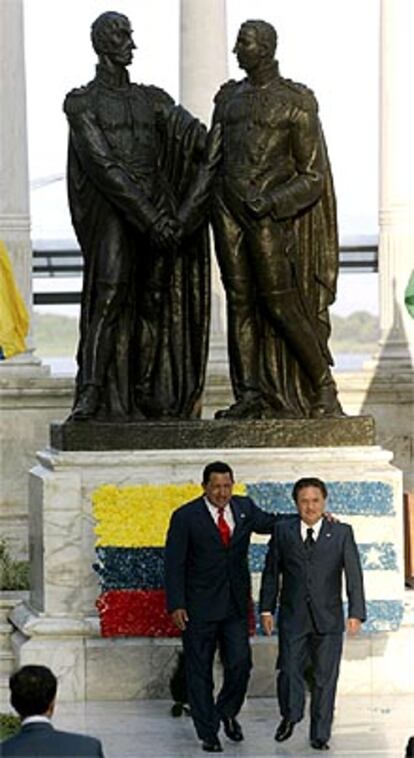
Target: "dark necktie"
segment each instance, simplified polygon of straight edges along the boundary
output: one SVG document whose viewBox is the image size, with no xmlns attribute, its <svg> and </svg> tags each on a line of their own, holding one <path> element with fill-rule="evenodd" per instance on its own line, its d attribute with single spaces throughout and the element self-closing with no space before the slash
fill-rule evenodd
<svg viewBox="0 0 414 758">
<path fill-rule="evenodd" d="M 224 546 L 227 547 L 230 541 L 231 535 L 231 531 L 229 526 L 224 517 L 224 508 L 219 509 L 219 514 L 217 524 L 218 529 L 220 533 L 221 540 Z"/>
<path fill-rule="evenodd" d="M 313 546 L 314 548 L 315 541 L 313 536 L 314 532 L 313 528 L 309 527 L 311 528 L 307 528 L 307 534 L 306 538 L 304 542 L 305 548 L 308 550 L 312 550 Z"/>
</svg>

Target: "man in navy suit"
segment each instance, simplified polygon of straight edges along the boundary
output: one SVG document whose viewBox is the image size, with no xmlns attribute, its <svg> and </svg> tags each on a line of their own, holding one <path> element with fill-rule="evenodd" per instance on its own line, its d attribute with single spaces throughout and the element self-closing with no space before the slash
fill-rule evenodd
<svg viewBox="0 0 414 758">
<path fill-rule="evenodd" d="M 271 635 L 281 576 L 282 584 L 278 615 L 279 645 L 277 692 L 282 720 L 275 734 L 276 741 L 281 742 L 291 737 L 295 724 L 303 718 L 305 699 L 304 672 L 307 662 L 311 661 L 314 672 L 314 683 L 312 688 L 310 738 L 312 747 L 319 750 L 327 750 L 333 716 L 336 687 L 342 649 L 344 622 L 342 598 L 342 579 L 345 574 L 348 607 L 347 632 L 355 635 L 366 617 L 362 572 L 358 552 L 351 527 L 346 524 L 323 520 L 327 491 L 325 484 L 317 478 L 303 478 L 295 483 L 292 494 L 299 515 L 289 521 L 276 524 L 267 555 L 260 594 L 261 618 L 265 633 Z"/>
<path fill-rule="evenodd" d="M 243 733 L 236 718 L 245 697 L 251 668 L 251 654 L 248 636 L 248 610 L 251 599 L 250 577 L 247 559 L 251 533 L 270 534 L 278 517 L 264 512 L 250 498 L 232 495 L 234 480 L 232 469 L 226 463 L 214 462 L 205 467 L 203 474 L 203 496 L 178 508 L 172 516 L 167 539 L 165 555 L 167 605 L 175 623 L 182 630 L 189 701 L 196 731 L 205 751 L 221 753 L 222 747 L 217 735 L 221 721 L 227 736 L 234 742 L 243 741 Z M 218 644 L 223 666 L 223 685 L 215 703 L 213 696 L 213 659 Z"/>
<path fill-rule="evenodd" d="M 78 734 L 55 730 L 50 721 L 54 710 L 57 687 L 57 680 L 53 673 L 46 666 L 28 665 L 23 667 L 10 677 L 11 703 L 22 719 L 22 725 L 19 733 L 2 743 L 0 753 L 5 758 L 20 757 L 43 758 L 92 758 L 104 758 L 101 742 L 95 738 Z"/>
</svg>

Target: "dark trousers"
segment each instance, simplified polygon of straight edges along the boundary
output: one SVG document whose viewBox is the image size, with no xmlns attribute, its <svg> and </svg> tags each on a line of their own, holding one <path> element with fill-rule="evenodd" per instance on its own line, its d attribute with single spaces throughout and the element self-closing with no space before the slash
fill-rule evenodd
<svg viewBox="0 0 414 758">
<path fill-rule="evenodd" d="M 336 690 L 343 640 L 343 634 L 318 634 L 309 613 L 309 624 L 303 633 L 295 634 L 280 630 L 280 653 L 278 665 L 277 692 L 281 716 L 293 722 L 299 722 L 303 717 L 305 702 L 305 686 L 304 673 L 307 663 L 312 662 L 314 681 L 311 694 L 311 712 L 310 739 L 327 741 L 330 736 L 333 717 Z"/>
<path fill-rule="evenodd" d="M 313 389 L 317 389 L 329 371 L 328 359 L 322 352 L 315 325 L 311 321 L 299 292 L 294 264 L 297 256 L 297 243 L 292 220 L 276 221 L 269 215 L 257 220 L 234 200 L 231 210 L 223 199 L 217 195 L 215 200 L 213 223 L 217 255 L 227 299 L 228 331 L 228 345 L 232 386 L 236 400 L 261 392 L 260 385 L 258 350 L 261 328 L 258 321 L 258 308 L 270 323 L 277 334 L 283 338 L 292 354 L 310 379 Z"/>
<path fill-rule="evenodd" d="M 218 621 L 203 621 L 191 618 L 183 635 L 188 693 L 188 698 L 197 735 L 202 740 L 210 740 L 217 735 L 221 716 L 235 717 L 243 704 L 247 688 L 251 667 L 251 653 L 248 635 L 248 622 L 246 617 L 232 615 Z M 213 661 L 218 646 L 223 667 L 223 684 L 215 704 L 214 700 Z"/>
</svg>

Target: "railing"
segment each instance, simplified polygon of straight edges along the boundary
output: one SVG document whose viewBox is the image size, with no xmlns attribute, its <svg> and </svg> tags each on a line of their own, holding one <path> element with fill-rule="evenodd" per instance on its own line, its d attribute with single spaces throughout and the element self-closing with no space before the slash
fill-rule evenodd
<svg viewBox="0 0 414 758">
<path fill-rule="evenodd" d="M 83 270 L 83 259 L 79 248 L 63 249 L 56 248 L 44 249 L 34 248 L 33 255 L 33 277 L 42 278 L 81 277 Z M 378 246 L 373 244 L 345 245 L 340 247 L 340 270 L 346 272 L 352 271 L 364 273 L 378 271 Z M 35 305 L 75 304 L 80 303 L 81 295 L 80 291 L 41 291 L 33 293 L 33 301 Z"/>
<path fill-rule="evenodd" d="M 340 270 L 351 271 L 349 270 L 364 272 L 378 272 L 378 245 L 371 244 L 369 245 L 344 245 L 340 247 L 340 254 L 339 258 L 340 264 Z"/>
</svg>

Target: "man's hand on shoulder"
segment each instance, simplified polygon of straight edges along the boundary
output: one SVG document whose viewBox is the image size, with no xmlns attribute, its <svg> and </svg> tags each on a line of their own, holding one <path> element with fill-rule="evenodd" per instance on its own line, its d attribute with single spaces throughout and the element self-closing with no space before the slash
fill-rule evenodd
<svg viewBox="0 0 414 758">
<path fill-rule="evenodd" d="M 172 615 L 172 619 L 174 624 L 182 631 L 184 631 L 187 623 L 189 619 L 186 609 L 182 608 L 178 608 L 173 611 L 171 615 Z"/>
<path fill-rule="evenodd" d="M 269 612 L 263 612 L 260 617 L 263 630 L 266 635 L 269 636 L 272 634 L 274 627 L 274 622 L 273 615 Z"/>
<path fill-rule="evenodd" d="M 326 512 L 323 514 L 323 518 L 324 518 L 330 523 L 340 523 L 339 519 L 334 516 L 333 515 L 331 512 Z"/>
</svg>

